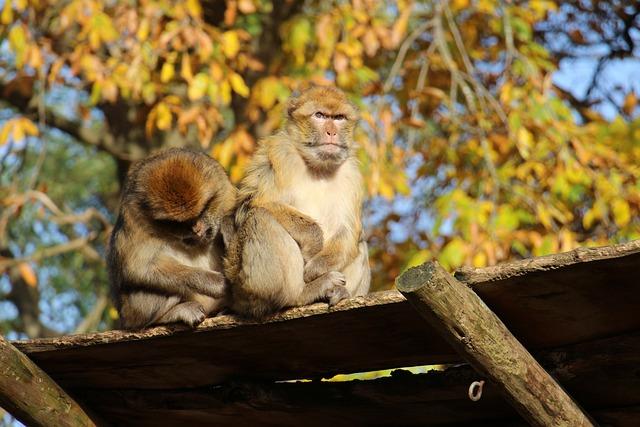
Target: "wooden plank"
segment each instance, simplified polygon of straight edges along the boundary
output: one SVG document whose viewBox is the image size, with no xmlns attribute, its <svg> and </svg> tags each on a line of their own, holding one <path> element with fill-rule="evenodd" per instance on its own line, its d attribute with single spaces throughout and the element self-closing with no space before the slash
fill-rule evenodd
<svg viewBox="0 0 640 427">
<path fill-rule="evenodd" d="M 523 260 L 480 269 L 465 268 L 456 272 L 455 277 L 469 285 L 528 348 L 548 348 L 595 339 L 640 329 L 640 317 L 637 313 L 640 302 L 640 281 L 637 276 L 637 270 L 640 263 L 640 239 L 617 245 L 594 248 L 581 248 L 568 252 Z"/>
<path fill-rule="evenodd" d="M 91 426 L 95 425 L 79 405 L 42 370 L 0 335 L 0 406 L 20 421 L 31 426 Z"/>
<path fill-rule="evenodd" d="M 403 297 L 394 290 L 345 301 L 331 310 L 324 304 L 292 309 L 274 316 L 263 325 L 229 316 L 208 319 L 194 331 L 178 327 L 159 327 L 137 332 L 116 331 L 18 342 L 14 344 L 63 386 L 86 384 L 95 387 L 152 388 L 193 387 L 224 382 L 239 376 L 274 379 L 313 378 L 343 373 L 436 363 L 454 362 L 461 360 L 449 345 L 411 309 Z M 637 267 L 640 263 L 640 240 L 632 243 L 602 249 L 594 256 L 579 255 L 583 250 L 546 257 L 542 267 L 532 270 L 530 261 L 502 265 L 503 270 L 492 268 L 465 272 L 465 277 L 486 303 L 527 347 L 533 349 L 551 348 L 640 329 L 640 317 L 636 314 L 640 303 L 640 282 L 637 278 Z"/>
<path fill-rule="evenodd" d="M 290 310 L 272 317 L 264 325 L 227 316 L 208 319 L 195 332 L 182 327 L 160 327 L 141 332 L 113 331 L 99 334 L 17 343 L 27 354 L 65 387 L 83 385 L 88 387 L 155 388 L 193 387 L 224 382 L 238 376 L 281 379 L 313 378 L 341 373 L 422 364 L 425 352 L 444 362 L 458 359 L 452 349 L 424 325 L 419 330 L 421 336 L 417 337 L 414 330 L 403 329 L 404 322 L 419 321 L 419 317 L 407 306 L 403 297 L 398 292 L 387 292 L 347 301 L 330 310 L 325 303 Z M 388 340 L 391 346 L 380 345 Z"/>
<path fill-rule="evenodd" d="M 114 390 L 79 390 L 79 394 L 112 425 L 157 426 L 167 424 L 169 420 L 175 425 L 207 425 L 226 426 L 249 425 L 308 426 L 399 425 L 509 425 L 527 425 L 490 384 L 486 384 L 481 400 L 472 403 L 466 395 L 470 383 L 481 378 L 468 366 L 460 366 L 441 372 L 414 374 L 401 370 L 394 371 L 391 377 L 365 381 L 296 383 L 236 382 L 219 386 L 195 389 L 158 391 Z M 640 376 L 636 374 L 640 365 L 640 333 L 547 351 L 537 356 L 545 368 L 605 426 L 640 426 Z"/>
<path fill-rule="evenodd" d="M 571 398 L 541 366 L 512 334 L 502 322 L 471 289 L 455 278 L 434 261 L 408 270 L 396 280 L 397 287 L 421 315 L 479 372 L 486 376 L 520 414 L 530 423 L 537 426 L 593 426 L 591 420 Z"/>
</svg>

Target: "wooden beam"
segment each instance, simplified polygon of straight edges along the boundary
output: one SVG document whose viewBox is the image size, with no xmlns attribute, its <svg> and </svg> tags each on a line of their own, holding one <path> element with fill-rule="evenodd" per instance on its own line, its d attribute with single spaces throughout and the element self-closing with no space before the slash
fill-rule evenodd
<svg viewBox="0 0 640 427">
<path fill-rule="evenodd" d="M 429 373 L 413 374 L 403 369 L 392 371 L 391 376 L 371 380 L 294 382 L 236 381 L 214 387 L 169 390 L 97 389 L 76 389 L 83 403 L 95 410 L 109 425 L 143 427 L 169 424 L 182 425 L 214 425 L 218 427 L 245 425 L 262 425 L 267 419 L 270 424 L 285 427 L 303 425 L 310 427 L 368 425 L 435 426 L 526 426 L 525 422 L 503 398 L 492 384 L 485 385 L 481 399 L 473 403 L 467 396 L 469 384 L 478 379 L 478 374 L 467 364 Z M 640 376 L 635 374 L 640 364 L 640 332 L 619 337 L 609 338 L 543 352 L 535 355 L 541 363 L 601 424 L 616 426 L 640 426 Z"/>
<path fill-rule="evenodd" d="M 448 343 L 411 308 L 409 303 L 398 291 L 385 291 L 347 300 L 331 308 L 324 303 L 291 309 L 274 315 L 261 324 L 227 314 L 208 319 L 194 330 L 178 326 L 161 326 L 139 331 L 115 331 L 15 342 L 15 346 L 43 369 L 62 387 L 154 389 L 158 388 L 187 388 L 225 383 L 238 377 L 271 380 L 329 377 L 337 373 L 348 373 L 419 365 L 460 362 L 461 358 Z M 504 264 L 499 267 L 468 271 L 465 278 L 487 306 L 507 325 L 512 333 L 531 351 L 562 347 L 640 330 L 640 282 L 637 278 L 637 267 L 640 263 L 640 240 L 612 247 L 575 251 L 522 262 Z M 285 359 L 281 355 L 284 348 L 287 354 Z"/>
<path fill-rule="evenodd" d="M 397 287 L 421 316 L 447 341 L 482 375 L 487 377 L 502 393 L 523 418 L 535 426 L 593 426 L 592 422 L 579 407 L 519 342 L 499 319 L 470 288 L 457 280 L 434 261 L 408 270 L 396 280 Z"/>
<path fill-rule="evenodd" d="M 43 371 L 1 336 L 0 337 L 0 406 L 6 410 L 19 420 L 29 426 L 91 426 L 95 425 L 79 405 Z"/>
</svg>

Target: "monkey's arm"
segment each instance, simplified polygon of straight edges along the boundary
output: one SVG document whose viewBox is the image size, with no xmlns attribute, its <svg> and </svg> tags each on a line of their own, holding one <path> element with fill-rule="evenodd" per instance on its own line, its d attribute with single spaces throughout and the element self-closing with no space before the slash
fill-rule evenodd
<svg viewBox="0 0 640 427">
<path fill-rule="evenodd" d="M 320 276 L 330 271 L 340 271 L 352 261 L 358 255 L 358 240 L 359 232 L 355 232 L 344 226 L 333 236 L 327 241 L 322 250 L 310 259 L 306 264 L 304 270 L 304 280 L 307 284 Z"/>
<path fill-rule="evenodd" d="M 323 233 L 321 228 L 313 219 L 292 207 L 281 203 L 273 202 L 256 204 L 256 207 L 264 209 L 277 220 L 280 225 L 284 228 L 299 245 L 303 258 L 306 262 L 321 251 L 323 244 Z"/>
<path fill-rule="evenodd" d="M 195 293 L 201 294 L 215 298 L 223 297 L 225 293 L 225 280 L 223 274 L 215 271 L 205 270 L 181 264 L 176 259 L 164 255 L 160 255 L 149 264 L 143 274 L 129 274 L 129 279 L 139 287 L 172 295 L 178 295 L 187 299 Z"/>
</svg>

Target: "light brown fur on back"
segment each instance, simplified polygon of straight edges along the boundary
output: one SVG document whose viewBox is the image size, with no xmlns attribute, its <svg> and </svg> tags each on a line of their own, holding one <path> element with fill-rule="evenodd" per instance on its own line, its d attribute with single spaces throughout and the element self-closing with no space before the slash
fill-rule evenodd
<svg viewBox="0 0 640 427">
<path fill-rule="evenodd" d="M 108 269 L 114 301 L 119 312 L 122 326 L 126 328 L 138 328 L 160 323 L 182 322 L 192 326 L 201 322 L 205 316 L 221 310 L 227 303 L 227 291 L 222 269 L 223 246 L 220 228 L 224 216 L 230 214 L 235 205 L 236 191 L 220 165 L 205 154 L 183 149 L 173 149 L 159 153 L 132 166 L 124 189 L 120 212 L 111 237 L 107 253 Z"/>
</svg>

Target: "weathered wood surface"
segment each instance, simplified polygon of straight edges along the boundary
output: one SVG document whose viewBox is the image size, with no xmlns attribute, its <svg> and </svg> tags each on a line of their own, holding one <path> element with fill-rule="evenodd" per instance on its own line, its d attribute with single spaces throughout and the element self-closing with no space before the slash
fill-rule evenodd
<svg viewBox="0 0 640 427">
<path fill-rule="evenodd" d="M 456 279 L 436 262 L 436 260 L 410 269 L 396 279 L 396 286 L 421 316 L 479 372 L 489 379 L 518 412 L 533 426 L 593 426 L 592 422 L 577 404 L 543 368 L 514 336 L 504 324 L 468 286 Z"/>
<path fill-rule="evenodd" d="M 9 412 L 20 421 L 30 426 L 74 426 L 91 426 L 95 425 L 79 405 L 42 370 L 0 335 L 0 406 Z"/>
<path fill-rule="evenodd" d="M 594 248 L 581 248 L 568 252 L 523 260 L 480 269 L 462 269 L 455 273 L 456 278 L 468 284 L 528 348 L 555 347 L 640 329 L 640 317 L 637 312 L 640 305 L 640 278 L 637 271 L 640 266 L 640 239 L 623 244 Z M 522 321 L 525 313 L 528 321 Z"/>
<path fill-rule="evenodd" d="M 269 379 L 315 378 L 342 373 L 457 361 L 461 360 L 447 343 L 410 308 L 402 296 L 394 290 L 345 301 L 331 310 L 324 303 L 293 309 L 276 315 L 263 325 L 227 316 L 208 319 L 194 331 L 178 327 L 159 327 L 137 332 L 112 331 L 104 333 L 16 342 L 17 346 L 62 385 L 107 388 L 172 388 L 195 387 L 224 382 L 240 376 Z M 532 261 L 504 264 L 498 269 L 466 271 L 463 277 L 528 349 L 550 348 L 640 330 L 640 280 L 636 277 L 640 261 L 640 241 L 608 248 L 583 250 L 544 258 L 544 270 L 530 268 Z"/>
<path fill-rule="evenodd" d="M 486 384 L 480 401 L 474 403 L 467 398 L 467 390 L 470 383 L 481 378 L 468 365 L 437 372 L 416 375 L 400 370 L 393 373 L 392 377 L 366 381 L 297 383 L 235 382 L 219 386 L 184 390 L 148 390 L 142 393 L 135 390 L 87 390 L 82 393 L 85 402 L 93 408 L 106 420 L 117 426 L 151 426 L 166 425 L 169 419 L 175 425 L 258 426 L 264 425 L 291 426 L 315 426 L 402 425 L 406 426 L 447 425 L 523 426 L 527 425 L 501 397 L 494 386 Z M 640 332 L 621 337 L 572 346 L 536 355 L 546 369 L 604 426 L 640 426 Z"/>
</svg>

